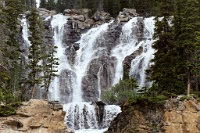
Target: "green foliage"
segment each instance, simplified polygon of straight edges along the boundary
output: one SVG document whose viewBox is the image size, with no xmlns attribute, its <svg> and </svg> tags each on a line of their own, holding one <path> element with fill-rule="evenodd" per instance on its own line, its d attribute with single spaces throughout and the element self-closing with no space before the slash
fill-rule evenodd
<svg viewBox="0 0 200 133">
<path fill-rule="evenodd" d="M 30 70 L 30 72 L 28 74 L 28 78 L 27 82 L 29 85 L 31 89 L 31 96 L 33 99 L 35 88 L 36 90 L 36 86 L 41 84 L 42 82 L 42 80 L 40 76 L 39 76 L 42 70 L 42 65 L 38 62 L 40 62 L 42 58 L 41 51 L 42 46 L 43 42 L 42 33 L 42 23 L 39 15 L 36 9 L 37 8 L 33 8 L 32 7 L 31 12 L 28 17 L 28 19 L 30 23 L 29 29 L 31 32 L 31 36 L 29 37 L 30 43 L 31 41 L 31 45 L 29 48 L 29 56 L 28 54 L 29 62 L 28 67 Z"/>
<path fill-rule="evenodd" d="M 131 100 L 136 99 L 136 95 L 137 97 L 135 90 L 138 87 L 136 82 L 134 78 L 132 78 L 128 79 L 120 80 L 119 83 L 118 83 L 102 94 L 102 98 L 106 103 L 113 104 L 120 104 L 128 100 Z"/>
<path fill-rule="evenodd" d="M 20 100 L 12 95 L 9 91 L 9 90 L 4 89 L 0 88 L 0 117 L 2 116 L 6 116 L 11 115 L 16 113 L 16 111 L 17 107 L 21 104 Z"/>
<path fill-rule="evenodd" d="M 57 70 L 56 69 L 59 64 L 58 62 L 58 58 L 55 58 L 54 56 L 57 51 L 56 52 L 57 47 L 55 46 L 51 46 L 50 52 L 49 53 L 43 54 L 43 65 L 42 69 L 43 73 L 42 80 L 43 78 L 43 83 L 41 87 L 44 87 L 45 91 L 45 98 L 47 98 L 48 91 L 50 86 L 50 84 L 52 80 L 55 76 L 59 76 L 56 74 Z M 43 51 L 44 53 L 46 52 L 44 51 Z M 45 48 L 44 49 L 45 51 Z"/>
</svg>

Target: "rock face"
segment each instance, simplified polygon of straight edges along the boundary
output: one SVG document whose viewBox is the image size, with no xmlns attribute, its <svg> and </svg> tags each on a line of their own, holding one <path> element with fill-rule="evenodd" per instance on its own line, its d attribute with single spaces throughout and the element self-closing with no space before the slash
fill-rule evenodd
<svg viewBox="0 0 200 133">
<path fill-rule="evenodd" d="M 32 99 L 28 102 L 23 102 L 21 106 L 18 109 L 16 115 L 15 115 L 8 117 L 1 117 L 0 120 L 0 133 L 69 133 L 73 133 L 73 131 L 69 129 L 68 128 L 68 132 L 64 123 L 65 111 L 64 113 L 63 109 L 62 105 L 57 102 L 49 102 L 42 100 L 38 100 Z"/>
<path fill-rule="evenodd" d="M 161 106 L 157 106 L 149 104 L 140 103 L 134 104 L 124 104 L 122 107 L 122 113 L 119 114 L 114 120 L 106 133 L 200 133 L 200 116 L 199 109 L 200 105 L 198 102 L 197 104 L 195 100 L 191 100 L 185 101 L 183 102 L 176 99 L 172 99 L 165 102 L 165 104 Z"/>
</svg>

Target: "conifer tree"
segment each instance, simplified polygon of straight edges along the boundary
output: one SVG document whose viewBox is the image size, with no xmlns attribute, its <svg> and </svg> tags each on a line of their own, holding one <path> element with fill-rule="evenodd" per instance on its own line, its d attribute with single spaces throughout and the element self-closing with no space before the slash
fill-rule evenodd
<svg viewBox="0 0 200 133">
<path fill-rule="evenodd" d="M 200 12 L 199 14 L 200 9 L 200 5 L 199 1 L 195 0 L 186 0 L 180 1 L 182 0 L 177 0 L 177 4 L 175 18 L 174 25 L 175 29 L 175 33 L 176 39 L 177 37 L 176 43 L 179 49 L 179 54 L 180 58 L 179 62 L 181 63 L 181 66 L 179 65 L 182 69 L 183 74 L 181 75 L 184 75 L 185 83 L 187 82 L 187 91 L 187 95 L 191 94 L 190 93 L 190 90 L 192 86 L 196 86 L 196 90 L 198 90 L 198 82 L 197 78 L 199 77 L 199 73 L 198 75 L 200 63 L 198 58 L 199 54 L 200 43 L 197 38 L 199 37 L 200 27 Z M 192 80 L 196 80 L 194 81 L 192 83 Z"/>
<path fill-rule="evenodd" d="M 49 51 L 47 54 L 44 50 L 43 52 L 44 52 L 43 55 L 43 61 L 42 59 L 43 64 L 42 69 L 43 67 L 42 71 L 43 73 L 42 80 L 43 78 L 43 83 L 41 87 L 44 87 L 45 91 L 45 97 L 47 100 L 47 97 L 51 81 L 52 81 L 55 76 L 59 76 L 56 74 L 57 70 L 56 69 L 59 64 L 58 63 L 58 58 L 56 58 L 54 57 L 56 52 L 58 51 L 56 51 L 57 47 L 55 46 L 51 46 L 51 49 L 47 51 Z M 47 48 L 42 49 L 45 50 Z"/>
<path fill-rule="evenodd" d="M 172 10 L 173 12 L 172 5 L 172 1 L 170 0 L 166 0 L 161 2 L 159 15 L 154 19 L 156 20 L 155 27 L 155 31 L 154 38 L 158 40 L 153 44 L 153 48 L 156 50 L 154 59 L 152 60 L 153 64 L 147 71 L 150 80 L 153 81 L 154 87 L 159 94 L 164 94 L 168 93 L 170 95 L 173 93 L 179 94 L 182 93 L 182 90 L 178 88 L 177 79 L 174 65 L 176 62 L 174 55 L 175 54 L 174 45 L 173 30 L 171 25 L 170 27 L 170 23 L 172 20 Z"/>
<path fill-rule="evenodd" d="M 40 17 L 36 9 L 36 8 L 33 7 L 29 16 L 28 17 L 30 24 L 29 29 L 31 33 L 31 36 L 29 37 L 30 43 L 31 41 L 31 45 L 29 48 L 29 53 L 28 57 L 29 59 L 29 63 L 28 68 L 29 66 L 30 71 L 28 74 L 28 78 L 27 82 L 29 85 L 31 89 L 31 97 L 33 98 L 36 87 L 41 84 L 42 80 L 40 74 L 42 70 L 41 60 L 42 56 L 41 53 L 42 41 L 42 37 L 41 26 L 42 26 L 41 22 Z"/>
</svg>

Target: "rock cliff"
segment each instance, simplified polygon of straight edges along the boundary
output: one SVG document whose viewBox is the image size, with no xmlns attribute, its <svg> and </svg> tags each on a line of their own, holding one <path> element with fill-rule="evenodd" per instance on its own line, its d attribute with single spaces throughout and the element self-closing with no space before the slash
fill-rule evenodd
<svg viewBox="0 0 200 133">
<path fill-rule="evenodd" d="M 23 102 L 21 106 L 17 109 L 16 115 L 11 116 L 7 117 L 0 117 L 0 133 L 73 133 L 73 131 L 69 129 L 66 129 L 66 127 L 64 123 L 65 111 L 64 113 L 62 105 L 57 102 L 49 102 L 44 100 L 40 100 L 32 99 L 31 100 L 27 102 Z"/>
<path fill-rule="evenodd" d="M 127 103 L 123 105 L 122 106 L 122 113 L 118 114 L 118 115 L 111 124 L 111 125 L 107 132 L 105 133 L 200 133 L 200 104 L 195 101 L 197 100 L 191 100 L 181 101 L 176 99 L 172 99 L 167 101 L 162 105 L 156 106 L 152 104 L 145 104 L 144 102 L 136 103 Z"/>
</svg>

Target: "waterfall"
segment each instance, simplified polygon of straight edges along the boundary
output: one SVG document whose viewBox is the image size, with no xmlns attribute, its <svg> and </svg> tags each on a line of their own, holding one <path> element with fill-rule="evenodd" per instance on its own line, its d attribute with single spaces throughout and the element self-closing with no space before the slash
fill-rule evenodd
<svg viewBox="0 0 200 133">
<path fill-rule="evenodd" d="M 135 17 L 128 22 L 123 26 L 122 31 L 120 38 L 120 42 L 117 46 L 113 48 L 112 52 L 112 56 L 116 57 L 117 59 L 117 63 L 115 72 L 115 76 L 113 84 L 119 83 L 118 82 L 121 77 L 122 79 L 123 73 L 123 64 L 122 64 L 125 57 L 131 54 L 135 51 L 139 49 L 142 49 L 142 53 L 137 55 L 137 57 L 131 61 L 131 66 L 130 70 L 129 75 L 135 78 L 138 83 L 139 87 L 140 88 L 145 86 L 146 80 L 145 70 L 149 67 L 150 63 L 150 61 L 153 57 L 154 50 L 151 46 L 155 40 L 151 39 L 153 38 L 154 28 L 154 22 L 153 17 L 149 18 L 145 18 Z M 142 22 L 144 27 L 140 28 L 141 25 L 138 23 L 141 23 Z M 139 31 L 140 32 L 144 33 L 141 35 L 137 35 Z"/>
<path fill-rule="evenodd" d="M 40 0 L 36 0 L 36 7 L 39 8 L 40 7 L 40 3 L 41 1 Z"/>
<path fill-rule="evenodd" d="M 30 42 L 28 38 L 28 30 L 29 32 L 28 27 L 28 23 L 25 15 L 21 16 L 24 18 L 21 19 L 22 31 L 22 36 L 26 47 L 29 47 L 31 43 Z"/>
<path fill-rule="evenodd" d="M 69 68 L 69 66 L 65 66 L 68 64 L 67 57 L 65 55 L 65 49 L 62 43 L 63 35 L 64 25 L 65 25 L 67 21 L 67 17 L 60 14 L 53 16 L 51 23 L 51 26 L 54 32 L 54 36 L 53 37 L 54 41 L 54 45 L 57 46 L 57 52 L 55 56 L 55 57 L 59 59 L 58 61 L 59 65 L 58 68 L 58 72 L 56 74 L 60 75 L 62 70 L 66 68 Z M 55 78 L 51 84 L 50 87 L 50 93 L 49 99 L 51 100 L 55 100 L 60 101 L 60 97 L 59 84 L 59 77 L 55 77 Z"/>
<path fill-rule="evenodd" d="M 60 14 L 52 17 L 51 25 L 54 32 L 54 45 L 58 46 L 56 58 L 59 58 L 58 74 L 59 76 L 55 78 L 51 84 L 49 98 L 51 100 L 57 100 L 63 103 L 66 113 L 65 122 L 67 127 L 75 129 L 77 133 L 87 132 L 102 132 L 106 130 L 113 119 L 121 110 L 118 106 L 112 105 L 104 105 L 103 117 L 98 111 L 100 107 L 97 105 L 96 101 L 100 99 L 102 88 L 102 83 L 108 79 L 102 81 L 103 75 L 106 69 L 104 61 L 111 62 L 115 59 L 114 68 L 115 73 L 112 80 L 112 84 L 116 84 L 123 75 L 123 60 L 130 55 L 139 49 L 141 49 L 141 53 L 139 54 L 130 62 L 131 67 L 129 75 L 135 77 L 138 82 L 140 87 L 142 87 L 147 84 L 145 80 L 145 71 L 149 64 L 151 58 L 152 60 L 154 51 L 150 45 L 155 41 L 152 39 L 154 24 L 153 18 L 149 18 L 135 17 L 133 18 L 122 26 L 121 34 L 118 39 L 118 43 L 109 51 L 106 42 L 106 35 L 109 31 L 109 28 L 115 23 L 112 21 L 90 29 L 81 36 L 80 40 L 75 43 L 79 45 L 79 47 L 74 54 L 75 57 L 73 63 L 70 60 L 70 55 L 65 49 L 71 46 L 63 43 L 63 35 L 66 23 L 67 23 L 67 17 Z M 88 89 L 90 87 L 89 93 L 86 97 L 85 89 Z M 91 98 L 92 94 L 95 98 Z"/>
<path fill-rule="evenodd" d="M 154 41 L 152 38 L 154 31 L 154 22 L 153 17 L 149 18 L 135 17 L 131 19 L 127 22 L 122 24 L 121 30 L 119 36 L 117 36 L 116 40 L 108 39 L 113 36 L 111 31 L 112 27 L 118 25 L 113 21 L 100 25 L 90 29 L 81 35 L 80 40 L 76 42 L 78 49 L 73 53 L 74 59 L 72 62 L 70 59 L 70 54 L 67 49 L 72 49 L 70 44 L 65 43 L 65 33 L 68 27 L 68 17 L 61 14 L 58 14 L 48 18 L 51 23 L 51 27 L 53 31 L 53 42 L 56 47 L 57 45 L 57 52 L 54 56 L 59 59 L 58 73 L 59 76 L 55 77 L 50 86 L 48 97 L 50 101 L 58 101 L 62 103 L 66 112 L 65 123 L 68 128 L 74 128 L 76 133 L 88 133 L 92 132 L 99 133 L 103 133 L 108 128 L 110 123 L 117 115 L 121 111 L 119 106 L 113 105 L 109 105 L 97 104 L 101 99 L 101 92 L 112 85 L 116 84 L 123 75 L 123 62 L 127 56 L 129 56 L 136 52 L 135 57 L 131 60 L 130 65 L 129 75 L 135 77 L 140 87 L 150 84 L 145 81 L 145 71 L 148 67 L 155 51 L 151 46 Z M 28 39 L 28 25 L 25 16 L 21 21 L 23 29 L 22 28 L 24 42 L 29 46 L 30 42 Z M 98 111 L 103 108 L 103 114 Z M 70 25 L 73 26 L 74 22 Z"/>
<path fill-rule="evenodd" d="M 153 57 L 153 55 L 155 51 L 151 46 L 155 40 L 153 40 L 154 26 L 154 17 L 150 17 L 152 18 L 145 18 L 144 21 L 144 39 L 140 42 L 139 46 L 143 47 L 141 48 L 143 49 L 141 54 L 136 57 L 136 58 L 132 60 L 131 64 L 130 75 L 134 77 L 135 77 L 138 82 L 139 86 L 139 88 L 143 87 L 151 83 L 146 83 L 146 77 L 145 70 L 149 67 L 150 63 L 150 61 Z"/>
</svg>

